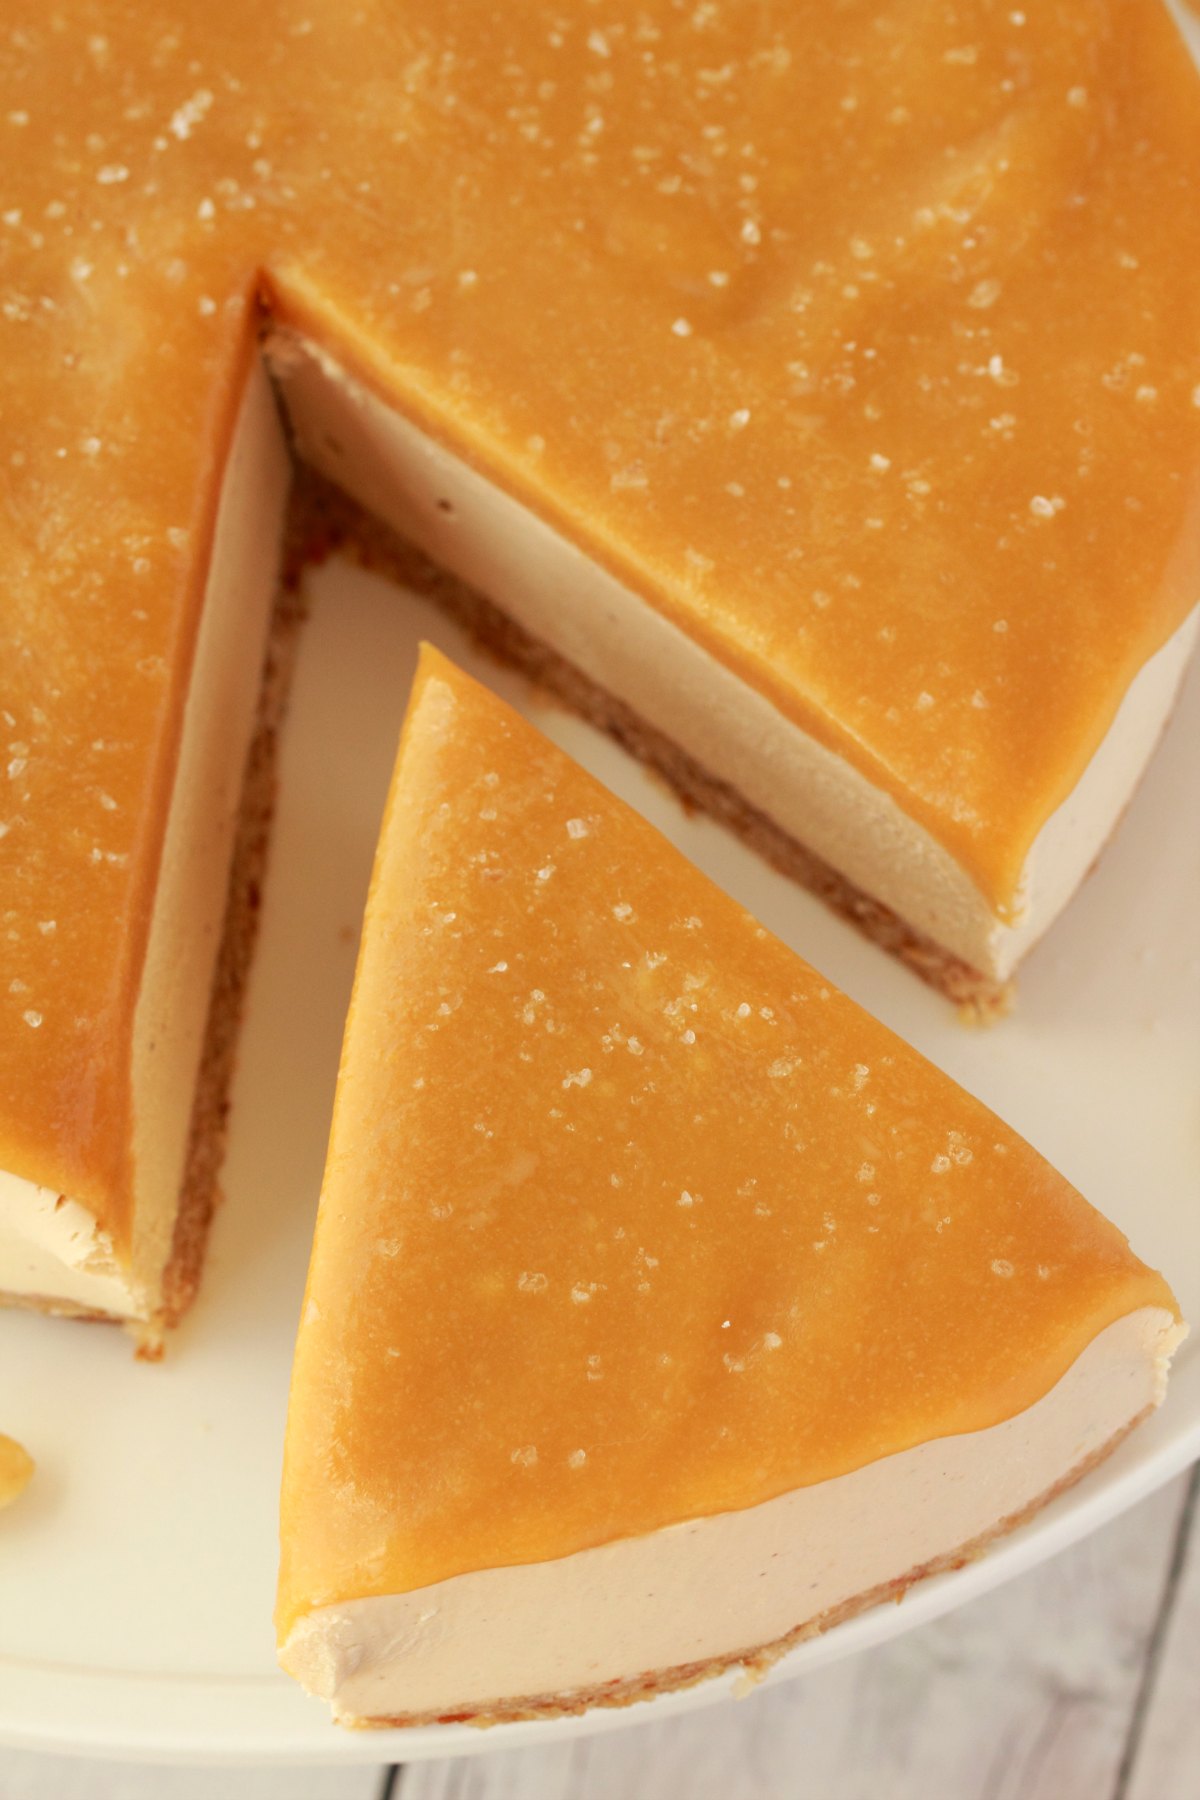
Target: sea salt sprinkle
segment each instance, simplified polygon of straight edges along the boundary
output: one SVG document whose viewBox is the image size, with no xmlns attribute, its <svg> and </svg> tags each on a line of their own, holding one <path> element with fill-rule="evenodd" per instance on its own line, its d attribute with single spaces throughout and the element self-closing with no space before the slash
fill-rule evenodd
<svg viewBox="0 0 1200 1800">
<path fill-rule="evenodd" d="M 193 128 L 201 122 L 213 104 L 213 93 L 206 89 L 199 89 L 174 112 L 168 126 L 169 133 L 181 142 L 186 141 L 191 135 Z"/>
</svg>

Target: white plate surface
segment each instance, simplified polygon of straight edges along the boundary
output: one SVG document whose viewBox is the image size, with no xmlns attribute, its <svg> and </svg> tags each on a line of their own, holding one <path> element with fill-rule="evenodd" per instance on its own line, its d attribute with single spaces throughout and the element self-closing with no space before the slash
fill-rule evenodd
<svg viewBox="0 0 1200 1800">
<path fill-rule="evenodd" d="M 1118 839 L 1059 927 L 1024 968 L 1019 1012 L 992 1032 L 965 1029 L 945 1003 L 705 819 L 687 819 L 667 791 L 604 739 L 474 653 L 431 608 L 356 570 L 336 564 L 318 574 L 290 720 L 265 917 L 242 1042 L 225 1191 L 201 1299 L 160 1367 L 137 1365 L 121 1332 L 0 1312 L 0 1427 L 26 1441 L 40 1463 L 36 1484 L 0 1525 L 0 1742 L 161 1759 L 374 1761 L 448 1755 L 604 1729 L 696 1707 L 729 1693 L 728 1678 L 622 1712 L 477 1732 L 461 1725 L 402 1733 L 342 1733 L 274 1667 L 271 1627 L 280 1451 L 291 1348 L 319 1185 L 341 1032 L 373 847 L 419 637 L 427 635 L 506 695 L 790 944 L 1016 1126 L 1129 1234 L 1142 1256 L 1167 1270 L 1190 1317 L 1200 1322 L 1200 780 L 1200 667 Z M 978 1565 L 919 1586 L 902 1605 L 879 1609 L 795 1650 L 772 1676 L 777 1680 L 883 1640 L 982 1592 L 1088 1532 L 1200 1455 L 1200 1334 L 1183 1347 L 1167 1406 L 1105 1466 Z"/>
</svg>

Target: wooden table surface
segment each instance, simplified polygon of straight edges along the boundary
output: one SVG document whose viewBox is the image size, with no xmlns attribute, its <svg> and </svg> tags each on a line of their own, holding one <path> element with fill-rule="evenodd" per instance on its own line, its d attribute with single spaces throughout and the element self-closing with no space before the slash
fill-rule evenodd
<svg viewBox="0 0 1200 1800">
<path fill-rule="evenodd" d="M 553 1747 L 400 1767 L 171 1769 L 36 1756 L 0 1748 L 0 1800 L 1200 1800 L 1200 1551 L 1196 1521 L 1200 1474 L 1197 1468 L 1064 1555 L 965 1608 L 868 1653 L 710 1711 Z"/>
</svg>

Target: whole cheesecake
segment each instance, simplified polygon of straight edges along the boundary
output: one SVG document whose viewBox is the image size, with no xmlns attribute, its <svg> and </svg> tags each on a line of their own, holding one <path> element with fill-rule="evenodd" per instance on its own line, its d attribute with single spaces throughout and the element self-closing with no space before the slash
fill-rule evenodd
<svg viewBox="0 0 1200 1800">
<path fill-rule="evenodd" d="M 5 185 L 0 313 L 2 670 L 0 1292 L 44 1306 L 134 1319 L 150 1339 L 193 1291 L 219 1156 L 223 1098 L 256 899 L 278 687 L 262 686 L 292 445 L 340 496 L 308 487 L 312 538 L 345 534 L 434 583 L 449 605 L 954 997 L 996 1004 L 1018 960 L 1060 911 L 1113 828 L 1168 714 L 1194 630 L 1200 559 L 1200 82 L 1158 0 L 1074 0 L 1054 7 L 783 4 L 609 5 L 602 16 L 544 4 L 233 5 L 196 0 L 149 8 L 13 0 L 0 49 Z"/>
<path fill-rule="evenodd" d="M 286 1439 L 278 1625 L 282 1664 L 351 1725 L 513 1719 L 631 1701 L 741 1665 L 758 1671 L 795 1642 L 974 1555 L 1098 1461 L 1159 1400 L 1180 1327 L 1172 1294 L 1108 1223 L 1010 1129 L 795 957 L 636 815 L 486 690 L 428 651 L 416 681 L 379 847 L 343 1051 L 329 1155 L 296 1353 Z"/>
</svg>

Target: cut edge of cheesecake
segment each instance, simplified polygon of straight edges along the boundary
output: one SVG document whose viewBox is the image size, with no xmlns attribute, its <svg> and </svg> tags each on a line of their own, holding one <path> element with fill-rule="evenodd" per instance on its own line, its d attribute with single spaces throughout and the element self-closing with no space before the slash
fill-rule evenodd
<svg viewBox="0 0 1200 1800">
<path fill-rule="evenodd" d="M 273 394 L 257 356 L 244 356 L 232 433 L 213 520 L 205 594 L 161 861 L 142 992 L 156 996 L 153 1006 L 139 1006 L 133 1022 L 134 1168 L 132 1242 L 124 1252 L 86 1203 L 38 1182 L 0 1171 L 0 1305 L 127 1327 L 144 1359 L 158 1359 L 165 1331 L 178 1324 L 198 1290 L 211 1223 L 220 1197 L 219 1181 L 241 1013 L 254 950 L 274 802 L 278 738 L 286 707 L 302 612 L 296 582 L 302 559 L 285 511 L 291 471 Z"/>
<path fill-rule="evenodd" d="M 1016 1002 L 1014 977 L 987 975 L 907 923 L 898 912 L 854 883 L 747 799 L 735 785 L 711 771 L 667 734 L 551 645 L 525 628 L 510 611 L 433 559 L 308 462 L 297 467 L 296 519 L 309 559 L 317 563 L 336 553 L 430 600 L 500 662 L 522 672 L 666 781 L 682 804 L 706 813 L 783 875 L 804 888 L 954 1005 L 970 1020 L 988 1024 L 1005 1016 Z"/>
<path fill-rule="evenodd" d="M 464 1213 L 467 1223 L 454 1229 L 474 1232 L 475 1207 L 505 1194 L 505 1209 L 512 1180 L 578 1197 L 562 1211 L 603 1213 L 607 1203 L 592 1199 L 579 1157 L 601 1170 L 618 1150 L 594 1138 L 599 1127 L 585 1110 L 565 1130 L 586 1132 L 587 1149 L 562 1151 L 567 1163 L 528 1158 L 523 1147 L 534 1114 L 487 1111 L 484 1083 L 467 1082 L 461 1059 L 469 1047 L 481 1069 L 526 1057 L 542 1017 L 536 1008 L 524 1008 L 525 1038 L 491 996 L 519 963 L 518 993 L 532 980 L 559 996 L 560 1010 L 544 1022 L 559 1035 L 553 1056 L 569 1065 L 594 1059 L 602 1019 L 621 1011 L 619 987 L 607 994 L 615 963 L 570 960 L 612 926 L 600 923 L 610 909 L 591 904 L 591 893 L 551 850 L 545 867 L 524 869 L 524 819 L 537 817 L 527 840 L 540 846 L 553 843 L 553 821 L 566 819 L 568 840 L 594 839 L 610 901 L 615 891 L 625 898 L 621 870 L 632 866 L 613 859 L 618 853 L 654 870 L 656 843 L 668 867 L 655 875 L 655 887 L 671 887 L 670 907 L 701 916 L 679 919 L 687 941 L 692 928 L 716 932 L 713 943 L 741 944 L 749 927 L 757 944 L 768 938 L 654 831 L 512 713 L 438 654 L 425 650 L 412 697 L 378 852 L 352 1000 L 317 1238 L 301 1322 L 288 1427 L 282 1524 L 283 1556 L 277 1615 L 280 1664 L 310 1692 L 331 1702 L 336 1720 L 357 1727 L 469 1722 L 478 1725 L 579 1713 L 592 1706 L 622 1706 L 739 1668 L 755 1679 L 791 1647 L 888 1598 L 899 1599 L 916 1581 L 966 1563 L 1023 1522 L 1102 1461 L 1162 1401 L 1171 1356 L 1186 1333 L 1166 1284 L 1138 1261 L 1122 1238 L 1022 1141 L 860 1010 L 832 995 L 840 1011 L 832 1028 L 799 1007 L 811 1035 L 799 1063 L 792 1062 L 791 1039 L 784 1062 L 772 1062 L 767 1088 L 800 1066 L 813 1070 L 799 1080 L 819 1080 L 817 1070 L 843 1067 L 851 1043 L 872 1065 L 902 1056 L 906 1073 L 880 1119 L 868 1128 L 883 1142 L 897 1126 L 904 1146 L 891 1176 L 913 1185 L 929 1180 L 911 1163 L 924 1083 L 942 1091 L 963 1117 L 950 1118 L 1005 1162 L 996 1177 L 981 1176 L 979 1212 L 953 1227 L 973 1244 L 1013 1230 L 1011 1256 L 1026 1265 L 1034 1294 L 1054 1268 L 1032 1267 L 1039 1254 L 1065 1258 L 1053 1283 L 1056 1295 L 1064 1278 L 1073 1285 L 1044 1312 L 1040 1298 L 1030 1316 L 1029 1348 L 1017 1347 L 1005 1303 L 998 1314 L 994 1278 L 1012 1277 L 1012 1261 L 992 1261 L 975 1298 L 985 1311 L 991 1309 L 979 1376 L 967 1372 L 950 1403 L 942 1389 L 956 1363 L 940 1363 L 928 1396 L 923 1365 L 919 1398 L 900 1430 L 874 1421 L 877 1400 L 873 1385 L 868 1433 L 885 1448 L 849 1452 L 821 1441 L 834 1472 L 781 1482 L 760 1472 L 735 1492 L 761 1490 L 710 1510 L 691 1503 L 672 1513 L 675 1501 L 649 1505 L 658 1512 L 653 1529 L 629 1528 L 629 1520 L 647 1515 L 644 1500 L 629 1511 L 619 1486 L 611 1499 L 605 1486 L 585 1526 L 568 1505 L 562 1519 L 539 1511 L 533 1542 L 571 1544 L 566 1554 L 524 1557 L 513 1546 L 529 1544 L 527 1524 L 512 1526 L 501 1509 L 496 1529 L 485 1529 L 486 1504 L 504 1509 L 499 1473 L 464 1502 L 473 1537 L 444 1544 L 442 1522 L 430 1522 L 433 1538 L 425 1543 L 413 1468 L 425 1468 L 415 1446 L 412 1458 L 402 1457 L 403 1413 L 431 1419 L 430 1394 L 421 1387 L 434 1342 L 459 1345 L 466 1319 L 482 1344 L 509 1342 L 495 1337 L 496 1318 L 509 1318 L 519 1334 L 527 1314 L 487 1312 L 486 1306 L 528 1308 L 530 1301 L 503 1298 L 504 1273 L 470 1235 L 456 1239 L 465 1262 L 461 1268 L 437 1233 L 451 1227 L 420 1223 L 426 1210 L 435 1221 Z M 475 794 L 504 795 L 511 779 L 520 795 L 495 830 L 501 851 L 488 853 L 485 836 L 464 844 L 460 861 L 449 850 L 451 824 L 436 827 L 429 884 L 413 859 L 413 845 L 425 847 L 435 819 L 470 818 Z M 478 1162 L 478 1174 L 451 1177 L 446 1193 L 437 1186 L 436 1170 L 448 1168 L 446 1146 L 463 1134 L 463 1164 L 474 1170 L 481 1152 L 470 1137 L 454 1130 L 454 1113 L 461 1103 L 466 1119 L 481 1117 L 524 1177 L 502 1175 L 500 1163 Z M 529 1403 L 496 1425 L 479 1408 L 493 1389 L 488 1375 L 478 1392 L 455 1385 L 453 1410 L 460 1416 L 485 1420 L 502 1445 L 534 1421 L 557 1443 L 552 1404 L 529 1391 Z M 671 1232 L 655 1197 L 664 1173 L 654 1162 L 641 1172 L 644 1201 L 629 1200 L 617 1238 L 643 1239 L 668 1259 L 680 1248 L 663 1248 L 660 1235 Z M 561 938 L 557 923 L 547 937 L 530 930 L 529 958 L 522 949 L 520 895 L 539 891 L 542 880 L 569 881 L 561 901 L 571 925 Z M 516 1212 L 517 1264 L 534 1253 L 553 1265 L 556 1209 Z M 428 1478 L 443 1507 L 458 1504 L 462 1471 L 452 1455 L 448 1464 L 444 1433 L 435 1433 Z M 389 1095 L 404 1109 L 405 1168 L 419 1171 L 411 1194 L 397 1170 L 397 1198 L 392 1199 L 387 1148 L 400 1126 L 389 1125 Z M 980 1280 L 970 1253 L 949 1249 L 949 1301 Z M 670 955 L 648 954 L 648 970 L 667 962 L 675 970 L 666 989 L 689 988 L 689 949 L 673 941 Z M 647 1012 L 633 1012 L 645 1042 L 630 1039 L 640 1067 L 659 1052 L 649 994 L 642 995 Z M 718 993 L 713 1004 L 723 1009 L 694 1020 L 705 1043 L 729 1029 L 733 1017 Z M 830 987 L 788 952 L 801 991 L 830 1003 Z M 956 1157 L 964 1168 L 974 1159 L 958 1130 L 948 1134 L 951 1156 L 935 1156 L 933 1167 L 948 1169 Z M 441 927 L 453 926 L 436 955 L 436 991 L 449 997 L 433 1011 L 433 999 L 422 1001 Z M 391 1048 L 364 1061 L 365 1035 L 386 1019 Z M 651 913 L 635 941 L 667 949 L 663 921 Z M 690 1109 L 701 1102 L 714 1073 L 681 1077 Z M 361 1461 L 369 1440 L 377 1452 L 383 1430 L 390 1447 L 386 1458 L 389 1474 Z M 416 1034 L 436 1048 L 413 1052 L 406 1008 L 433 1022 Z M 871 1337 L 873 1326 L 856 1315 L 837 1328 L 837 1338 Z M 803 1261 L 805 1231 L 782 1227 L 790 1261 Z M 424 1095 L 443 1087 L 449 1070 L 454 1076 L 449 1115 Z M 432 1120 L 432 1162 L 420 1163 L 420 1119 Z M 762 1019 L 789 1017 L 768 981 L 757 997 L 772 1000 Z M 402 1271 L 396 1257 L 412 1260 L 416 1287 L 397 1299 Z M 646 1074 L 649 1095 L 670 1078 L 668 1061 Z M 670 1169 L 676 1183 L 691 1177 L 695 1149 Z M 833 1194 L 810 1203 L 826 1206 L 825 1235 L 837 1231 Z M 545 1294 L 548 1278 L 520 1276 L 520 1292 Z M 354 1316 L 344 1310 L 346 1271 L 356 1271 Z M 575 1224 L 561 1227 L 572 1248 L 567 1261 L 582 1267 Z M 889 1172 L 863 1167 L 856 1178 L 888 1188 Z M 825 1365 L 806 1350 L 800 1365 L 811 1383 Z M 735 985 L 749 994 L 755 985 L 739 955 Z M 709 991 L 707 947 L 692 991 Z M 560 1083 L 593 1089 L 591 1066 Z M 539 1338 L 548 1366 L 557 1369 L 555 1338 Z M 855 1091 L 872 1079 L 868 1062 L 854 1065 Z M 603 1085 L 594 1106 L 610 1107 L 603 1058 L 597 1078 Z M 511 1456 L 512 1463 L 540 1465 L 537 1447 Z M 1003 1365 L 1009 1372 L 998 1388 L 997 1333 L 1004 1340 Z M 796 1312 L 800 1290 L 791 1288 L 793 1317 L 803 1317 L 819 1287 Z M 908 1307 L 928 1307 L 928 1287 L 918 1285 Z M 851 1191 L 840 1196 L 853 1213 L 854 1174 L 838 1177 Z M 637 905 L 610 908 L 616 918 L 642 917 Z M 591 1321 L 593 1308 L 556 1326 L 570 1337 L 579 1316 Z M 697 1264 L 687 1281 L 711 1279 L 711 1265 Z M 833 1029 L 833 1064 L 823 1061 L 826 1030 Z M 572 986 L 569 969 L 587 969 L 587 986 Z M 758 1122 L 756 1136 L 777 1106 L 777 1089 Z M 553 945 L 552 960 L 542 970 L 537 944 Z M 504 879 L 487 882 L 466 872 L 475 866 Z M 502 948 L 509 959 L 485 971 L 487 959 Z M 399 1414 L 389 1410 L 388 1392 L 405 1396 Z M 590 1454 L 572 1452 L 570 1466 L 590 1466 Z M 458 1050 L 442 1046 L 439 1015 Z M 569 1426 L 584 1441 L 588 1427 L 579 1416 Z M 365 1160 L 356 1151 L 356 1132 L 371 1146 Z M 372 1259 L 389 1275 L 386 1286 L 377 1284 Z M 474 817 L 495 820 L 497 799 Z M 681 1195 L 690 1228 L 694 1195 Z M 636 1437 L 637 1414 L 629 1413 L 625 1434 Z M 741 1258 L 763 1254 L 740 1239 Z M 933 1253 L 913 1238 L 913 1253 L 920 1259 Z M 391 1484 L 394 1475 L 408 1497 L 408 1510 Z M 529 1237 L 529 1218 L 536 1215 L 537 1251 Z M 568 1021 L 577 1014 L 581 1024 L 578 1043 Z M 329 1527 L 346 1507 L 345 1530 Z M 808 1200 L 797 1201 L 797 1218 L 807 1218 Z M 778 1348 L 784 1340 L 769 1332 L 762 1341 Z M 693 1051 L 679 1048 L 662 1054 L 684 1059 Z M 745 1369 L 743 1360 L 724 1358 L 726 1368 Z M 437 692 L 422 716 L 422 701 L 433 687 Z M 948 1212 L 957 1214 L 967 1189 L 956 1204 L 947 1199 Z M 618 1045 L 625 1040 L 615 1024 L 609 1030 Z M 621 961 L 619 967 L 640 970 L 643 964 Z M 354 1408 L 368 1407 L 360 1427 Z M 460 734 L 455 751 L 440 748 Z M 831 1127 L 835 1149 L 843 1126 Z M 606 1462 L 607 1438 L 600 1444 L 601 1462 Z M 476 722 L 484 722 L 484 735 L 474 736 Z M 690 1030 L 678 1043 L 696 1043 Z"/>
<path fill-rule="evenodd" d="M 1107 1330 L 1115 1336 L 1129 1328 L 1149 1361 L 1149 1398 L 1088 1447 L 1066 1473 L 1028 1497 L 1016 1497 L 1011 1509 L 943 1547 L 921 1546 L 927 1552 L 901 1570 L 805 1613 L 803 1596 L 795 1596 L 796 1623 L 765 1637 L 747 1639 L 741 1646 L 570 1687 L 548 1679 L 543 1688 L 504 1698 L 498 1683 L 491 1697 L 464 1694 L 460 1702 L 419 1709 L 381 1710 L 379 1698 L 411 1679 L 408 1657 L 426 1631 L 436 1659 L 438 1614 L 478 1605 L 470 1576 L 402 1596 L 362 1599 L 316 1609 L 298 1621 L 279 1649 L 280 1665 L 313 1696 L 328 1702 L 337 1725 L 364 1730 L 462 1723 L 477 1727 L 578 1715 L 596 1707 L 621 1708 L 733 1674 L 736 1693 L 761 1680 L 796 1647 L 884 1603 L 900 1603 L 919 1582 L 964 1568 L 1023 1526 L 1102 1464 L 1161 1404 L 1171 1359 L 1188 1329 L 1159 1309 L 1144 1309 Z M 517 1586 L 526 1579 L 532 1592 L 520 1596 L 512 1632 L 517 1641 L 535 1643 L 546 1627 L 545 1590 L 566 1573 L 575 1605 L 614 1595 L 624 1575 L 638 1576 L 664 1539 L 694 1528 L 673 1527 L 648 1539 L 621 1542 L 582 1555 L 600 1566 L 575 1573 L 564 1563 L 495 1571 L 511 1604 Z M 774 1579 L 779 1548 L 769 1534 L 773 1520 L 803 1509 L 813 1490 L 800 1490 L 747 1512 L 703 1522 L 727 1542 L 703 1546 L 693 1560 L 675 1555 L 668 1606 L 683 1598 L 696 1581 L 720 1581 L 726 1544 L 743 1549 L 730 1598 L 756 1578 Z M 894 1460 L 922 1476 L 921 1462 L 932 1460 L 942 1480 L 975 1451 L 988 1460 L 1027 1453 L 1029 1432 L 1073 1395 L 1094 1348 L 1090 1345 L 1048 1396 L 1024 1413 L 968 1440 L 936 1441 Z M 845 1507 L 857 1527 L 860 1515 L 845 1487 L 853 1476 L 826 1485 L 828 1497 L 815 1493 L 816 1511 L 828 1531 L 830 1516 Z M 862 1549 L 868 1554 L 893 1517 L 893 1495 L 868 1518 Z M 757 1566 L 746 1568 L 745 1540 L 756 1541 L 766 1526 Z M 654 1577 L 661 1592 L 661 1566 Z"/>
</svg>

